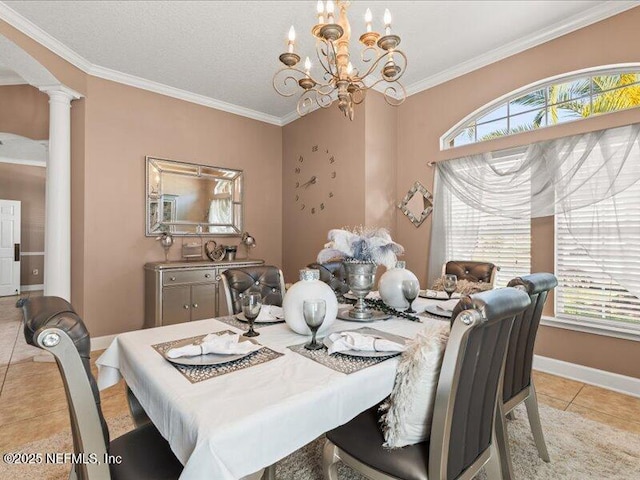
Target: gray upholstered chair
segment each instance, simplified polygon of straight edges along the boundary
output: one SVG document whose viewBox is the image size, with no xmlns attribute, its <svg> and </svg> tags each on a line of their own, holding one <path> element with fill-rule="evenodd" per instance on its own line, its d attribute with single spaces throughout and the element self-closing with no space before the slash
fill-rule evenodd
<svg viewBox="0 0 640 480">
<path fill-rule="evenodd" d="M 540 457 L 546 462 L 550 461 L 541 425 L 534 382 L 532 376 L 532 365 L 535 341 L 544 306 L 550 291 L 557 286 L 557 279 L 552 273 L 535 273 L 510 280 L 508 286 L 520 288 L 530 296 L 531 304 L 520 316 L 520 321 L 515 323 L 511 335 L 505 363 L 505 367 L 503 391 L 502 414 L 497 420 L 497 429 L 498 443 L 501 455 L 503 478 L 508 479 L 513 477 L 511 459 L 509 448 L 507 426 L 505 416 L 509 414 L 521 403 L 525 404 L 534 440 Z"/>
<path fill-rule="evenodd" d="M 101 463 L 78 463 L 72 471 L 69 478 L 73 480 L 164 480 L 177 479 L 184 468 L 172 452 L 168 443 L 150 422 L 110 441 L 108 428 L 100 406 L 100 396 L 90 366 L 90 336 L 82 320 L 68 302 L 58 297 L 31 297 L 23 306 L 25 340 L 30 344 L 50 352 L 55 358 L 64 383 L 70 415 L 72 434 L 75 454 L 95 454 Z M 106 454 L 123 459 L 120 463 L 105 464 L 104 459 Z"/>
<path fill-rule="evenodd" d="M 489 479 L 494 480 L 502 477 L 495 436 L 495 421 L 498 404 L 502 394 L 502 376 L 510 332 L 515 319 L 531 303 L 528 295 L 518 289 L 504 288 L 463 297 L 461 301 L 466 307 L 454 320 L 446 349 L 437 388 L 430 439 L 424 442 L 397 449 L 385 449 L 383 435 L 379 425 L 378 406 L 374 406 L 347 423 L 327 433 L 323 463 L 325 478 L 332 480 L 337 479 L 336 461 L 340 460 L 372 479 L 438 480 L 471 479 L 482 467 L 486 467 Z"/>
<path fill-rule="evenodd" d="M 336 294 L 339 300 L 343 299 L 343 295 L 349 291 L 350 289 L 347 283 L 347 277 L 343 262 L 339 261 L 332 262 L 328 262 L 323 264 L 318 263 L 314 263 L 307 265 L 307 268 L 320 270 L 320 280 L 329 285 Z"/>
<path fill-rule="evenodd" d="M 496 275 L 500 268 L 490 262 L 464 261 L 452 261 L 445 262 L 442 269 L 442 275 L 447 274 L 452 274 L 456 275 L 458 280 L 464 280 L 481 283 L 489 283 L 492 287 L 494 284 Z"/>
<path fill-rule="evenodd" d="M 251 292 L 258 292 L 262 294 L 264 304 L 281 306 L 285 291 L 284 277 L 281 270 L 274 266 L 253 266 L 226 270 L 222 273 L 221 277 L 223 284 L 229 315 L 240 313 L 242 311 L 241 302 L 242 297 Z"/>
</svg>

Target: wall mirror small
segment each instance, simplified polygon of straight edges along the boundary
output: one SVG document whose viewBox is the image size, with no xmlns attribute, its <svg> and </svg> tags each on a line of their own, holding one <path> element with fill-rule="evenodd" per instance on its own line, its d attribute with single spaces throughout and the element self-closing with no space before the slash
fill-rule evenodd
<svg viewBox="0 0 640 480">
<path fill-rule="evenodd" d="M 243 228 L 243 171 L 239 170 L 168 160 L 146 156 L 146 236 L 155 236 L 165 232 L 180 236 L 232 236 L 241 235 Z"/>
</svg>

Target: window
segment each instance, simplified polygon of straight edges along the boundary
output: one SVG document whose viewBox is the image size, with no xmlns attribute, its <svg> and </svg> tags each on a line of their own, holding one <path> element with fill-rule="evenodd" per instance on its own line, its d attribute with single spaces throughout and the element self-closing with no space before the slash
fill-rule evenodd
<svg viewBox="0 0 640 480">
<path fill-rule="evenodd" d="M 622 192 L 597 204 L 556 215 L 556 273 L 559 283 L 556 294 L 556 317 L 573 322 L 586 322 L 610 328 L 640 331 L 640 299 L 624 288 L 616 278 L 635 291 L 640 291 L 640 212 L 638 205 L 640 198 L 640 182 Z M 588 255 L 583 245 L 590 245 L 595 241 L 601 242 L 597 261 Z M 622 248 L 619 242 L 620 235 L 625 239 L 626 247 Z M 629 243 L 636 247 L 628 248 Z M 640 162 L 640 157 L 633 160 Z"/>
<path fill-rule="evenodd" d="M 640 106 L 640 68 L 602 69 L 589 75 L 571 75 L 549 82 L 543 82 L 493 103 L 468 118 L 445 135 L 442 140 L 442 149 L 470 144 L 601 114 Z"/>
<path fill-rule="evenodd" d="M 471 207 L 447 190 L 445 198 L 448 227 L 445 231 L 446 239 L 446 260 L 467 260 L 491 262 L 500 268 L 495 281 L 495 287 L 504 287 L 513 278 L 531 273 L 531 222 L 529 217 L 511 218 L 497 215 Z M 530 184 L 513 191 L 512 198 L 516 206 L 530 201 Z M 502 170 L 509 169 L 519 159 L 519 155 L 511 155 L 492 161 L 493 166 Z M 506 183 L 501 189 L 509 189 Z"/>
</svg>

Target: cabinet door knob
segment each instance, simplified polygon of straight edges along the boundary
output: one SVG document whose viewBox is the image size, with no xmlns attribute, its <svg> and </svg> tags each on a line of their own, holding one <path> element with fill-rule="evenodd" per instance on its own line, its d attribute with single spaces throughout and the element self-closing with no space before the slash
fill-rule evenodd
<svg viewBox="0 0 640 480">
<path fill-rule="evenodd" d="M 184 310 L 185 309 L 189 309 L 190 308 L 188 304 L 184 304 L 186 305 L 183 305 Z"/>
<path fill-rule="evenodd" d="M 175 275 L 174 277 L 173 275 L 171 278 L 170 276 L 170 281 L 175 281 L 176 279 Z"/>
<path fill-rule="evenodd" d="M 192 306 L 194 307 L 192 308 L 198 308 L 198 304 L 196 303 L 195 302 Z"/>
<path fill-rule="evenodd" d="M 205 276 L 205 278 L 211 278 L 211 274 L 207 273 L 203 276 Z"/>
<path fill-rule="evenodd" d="M 221 279 L 221 275 L 217 275 L 216 277 L 216 281 L 220 281 Z"/>
</svg>

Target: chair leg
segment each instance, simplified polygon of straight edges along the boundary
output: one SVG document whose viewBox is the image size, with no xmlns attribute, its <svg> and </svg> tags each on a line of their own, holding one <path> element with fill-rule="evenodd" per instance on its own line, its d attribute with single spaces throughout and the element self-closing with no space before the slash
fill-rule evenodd
<svg viewBox="0 0 640 480">
<path fill-rule="evenodd" d="M 491 454 L 490 458 L 484 467 L 488 480 L 503 480 L 503 472 L 502 474 L 500 455 L 498 449 L 497 442 L 493 440 L 491 447 Z"/>
<path fill-rule="evenodd" d="M 538 406 L 537 397 L 534 385 L 532 380 L 529 396 L 524 401 L 535 444 L 538 450 L 540 458 L 544 461 L 548 463 L 550 462 L 550 458 L 547 449 L 540 420 L 539 410 Z"/>
<path fill-rule="evenodd" d="M 495 447 L 501 471 L 501 478 L 505 480 L 511 480 L 513 477 L 513 469 L 510 451 L 508 432 L 505 415 L 504 415 L 501 403 L 496 407 L 495 434 Z"/>
<path fill-rule="evenodd" d="M 328 440 L 326 440 L 323 451 L 323 460 L 322 467 L 324 478 L 326 480 L 338 480 L 337 463 L 339 461 L 338 450 L 334 444 Z"/>
<path fill-rule="evenodd" d="M 262 474 L 261 480 L 276 480 L 276 474 L 275 476 L 276 470 L 276 466 L 277 465 L 273 464 L 264 469 L 263 476 Z"/>
</svg>

